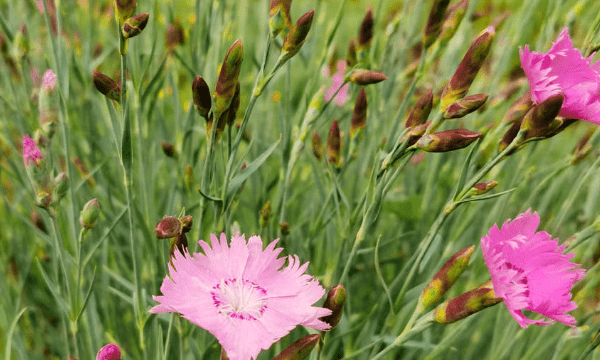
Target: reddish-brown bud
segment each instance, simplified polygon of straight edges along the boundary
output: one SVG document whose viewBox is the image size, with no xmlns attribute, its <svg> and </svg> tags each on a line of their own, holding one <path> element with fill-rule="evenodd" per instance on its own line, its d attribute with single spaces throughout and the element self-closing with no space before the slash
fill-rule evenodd
<svg viewBox="0 0 600 360">
<path fill-rule="evenodd" d="M 271 217 L 271 210 L 270 201 L 267 201 L 259 213 L 259 224 L 261 228 L 263 228 L 267 226 L 269 221 Z"/>
<path fill-rule="evenodd" d="M 417 102 L 409 115 L 405 125 L 406 128 L 411 128 L 426 123 L 433 106 L 433 90 L 429 89 Z"/>
<path fill-rule="evenodd" d="M 240 92 L 241 90 L 239 82 L 237 83 L 235 92 L 228 110 L 227 111 L 228 116 L 227 120 L 227 124 L 228 126 L 232 126 L 233 125 L 235 121 L 237 116 L 237 112 L 240 106 Z"/>
<path fill-rule="evenodd" d="M 489 96 L 486 94 L 474 94 L 476 95 L 471 95 L 458 100 L 448 105 L 445 109 L 443 114 L 443 118 L 447 119 L 460 118 L 465 116 L 472 112 L 473 112 L 480 108 L 487 100 Z"/>
<path fill-rule="evenodd" d="M 433 44 L 438 37 L 441 31 L 442 27 L 442 23 L 448 7 L 450 0 L 434 0 L 423 35 L 423 43 L 426 48 Z"/>
<path fill-rule="evenodd" d="M 388 77 L 384 74 L 380 72 L 362 69 L 350 73 L 349 80 L 358 85 L 364 86 L 378 83 L 387 79 Z"/>
<path fill-rule="evenodd" d="M 522 123 L 522 119 L 515 121 L 511 126 L 505 133 L 499 143 L 499 149 L 498 147 L 499 152 L 501 152 L 505 150 L 512 142 L 516 137 L 520 129 Z"/>
<path fill-rule="evenodd" d="M 441 32 L 439 36 L 439 41 L 442 43 L 446 43 L 450 41 L 454 35 L 456 31 L 460 25 L 465 15 L 469 2 L 468 0 L 463 0 L 461 1 L 450 5 L 445 15 L 445 19 L 442 26 Z"/>
<path fill-rule="evenodd" d="M 132 16 L 137 6 L 136 0 L 115 0 L 116 5 L 115 9 L 115 13 L 118 23 L 122 27 L 126 20 Z"/>
<path fill-rule="evenodd" d="M 333 312 L 329 315 L 320 319 L 329 324 L 332 329 L 336 327 L 340 320 L 341 319 L 343 307 L 346 301 L 347 293 L 343 285 L 339 284 L 332 288 L 328 293 L 325 301 L 322 307 L 330 310 Z"/>
<path fill-rule="evenodd" d="M 143 13 L 134 16 L 127 19 L 122 28 L 122 35 L 125 39 L 134 37 L 138 35 L 143 31 L 147 24 L 149 17 L 149 13 Z"/>
<path fill-rule="evenodd" d="M 353 67 L 358 63 L 357 56 L 356 40 L 353 37 L 349 42 L 348 49 L 346 57 L 346 62 L 348 66 L 348 67 L 352 68 Z"/>
<path fill-rule="evenodd" d="M 185 256 L 188 250 L 188 244 L 187 237 L 184 233 L 180 233 L 175 236 L 175 237 L 170 246 L 170 257 L 172 258 L 174 257 L 174 253 L 176 249 L 179 250 L 180 253 Z"/>
<path fill-rule="evenodd" d="M 427 134 L 421 137 L 416 144 L 417 147 L 425 151 L 432 152 L 445 152 L 457 150 L 466 147 L 481 137 L 482 134 L 462 129 L 453 129 L 435 133 Z"/>
<path fill-rule="evenodd" d="M 163 239 L 172 238 L 176 236 L 181 233 L 182 225 L 181 221 L 177 218 L 173 216 L 164 216 L 163 220 L 158 222 L 155 228 L 155 232 L 158 239 Z"/>
<path fill-rule="evenodd" d="M 335 166 L 341 166 L 341 139 L 338 121 L 334 120 L 330 128 L 329 134 L 327 142 L 327 158 L 330 163 Z"/>
<path fill-rule="evenodd" d="M 206 119 L 208 118 L 208 114 L 210 110 L 211 106 L 211 99 L 210 90 L 208 85 L 202 77 L 203 76 L 197 75 L 192 84 L 193 103 L 197 110 L 200 115 Z"/>
<path fill-rule="evenodd" d="M 310 11 L 301 16 L 295 25 L 286 36 L 282 48 L 282 52 L 286 55 L 284 55 L 286 60 L 296 55 L 304 43 L 312 24 L 314 16 L 314 10 L 310 10 Z"/>
<path fill-rule="evenodd" d="M 312 148 L 314 156 L 319 160 L 322 158 L 323 152 L 323 146 L 322 141 L 316 130 L 313 130 L 312 135 Z"/>
<path fill-rule="evenodd" d="M 481 195 L 486 193 L 498 185 L 498 182 L 493 180 L 488 180 L 490 181 L 485 181 L 478 183 L 474 185 L 472 191 L 473 191 L 473 195 Z"/>
<path fill-rule="evenodd" d="M 355 137 L 358 131 L 363 129 L 366 127 L 367 109 L 367 105 L 368 107 L 366 92 L 364 88 L 361 89 L 355 103 L 350 128 L 350 137 L 353 138 Z"/>
<path fill-rule="evenodd" d="M 362 50 L 370 46 L 373 36 L 373 29 L 374 21 L 373 12 L 370 5 L 367 5 L 367 11 L 364 17 L 360 27 L 358 38 L 358 49 Z"/>
<path fill-rule="evenodd" d="M 545 137 L 553 133 L 562 123 L 562 121 L 555 121 L 562 107 L 564 100 L 564 94 L 557 94 L 550 97 L 528 111 L 524 117 L 521 126 L 521 130 L 527 130 L 526 139 L 540 137 Z"/>
<path fill-rule="evenodd" d="M 529 110 L 534 104 L 531 98 L 530 91 L 528 91 L 524 94 L 517 100 L 513 103 L 506 113 L 503 122 L 511 124 L 515 122 L 522 119 Z"/>
<path fill-rule="evenodd" d="M 174 145 L 171 144 L 166 142 L 161 142 L 161 147 L 163 151 L 163 152 L 167 157 L 174 158 L 177 156 L 177 152 L 174 146 Z"/>
<path fill-rule="evenodd" d="M 424 134 L 431 123 L 432 122 L 426 122 L 426 123 L 414 126 L 410 130 L 401 140 L 401 141 L 405 141 L 408 137 L 408 145 L 410 146 L 415 144 L 423 135 Z"/>
<path fill-rule="evenodd" d="M 176 46 L 179 45 L 184 44 L 185 40 L 184 32 L 183 28 L 181 24 L 177 19 L 175 22 L 168 25 L 165 38 L 165 45 L 168 51 L 173 51 Z"/>
<path fill-rule="evenodd" d="M 121 92 L 121 85 L 114 80 L 108 76 L 97 71 L 93 71 L 93 82 L 97 90 L 107 97 L 107 98 L 115 101 L 120 102 Z"/>
<path fill-rule="evenodd" d="M 477 288 L 452 299 L 450 299 L 439 305 L 434 311 L 434 321 L 444 324 L 451 323 L 465 318 L 488 307 L 495 305 L 501 302 L 502 298 L 496 297 L 490 280 Z"/>
<path fill-rule="evenodd" d="M 215 113 L 220 115 L 229 107 L 236 90 L 236 88 L 243 59 L 243 49 L 241 40 L 237 39 L 229 49 L 224 59 L 218 79 L 214 96 L 215 96 L 215 104 L 216 108 Z"/>
<path fill-rule="evenodd" d="M 186 233 L 190 231 L 193 223 L 193 219 L 191 215 L 189 215 L 182 217 L 180 220 L 182 224 L 182 228 L 181 231 L 182 233 Z"/>
<path fill-rule="evenodd" d="M 320 338 L 320 334 L 311 334 L 313 335 L 308 335 L 300 339 L 293 343 L 285 349 L 272 360 L 302 360 L 307 358 L 310 354 L 312 350 L 318 342 Z"/>
</svg>

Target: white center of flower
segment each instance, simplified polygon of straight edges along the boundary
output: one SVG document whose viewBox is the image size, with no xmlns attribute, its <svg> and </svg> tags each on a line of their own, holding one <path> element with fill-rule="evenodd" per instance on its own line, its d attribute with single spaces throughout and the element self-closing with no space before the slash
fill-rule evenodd
<svg viewBox="0 0 600 360">
<path fill-rule="evenodd" d="M 266 292 L 263 288 L 249 281 L 238 279 L 222 279 L 220 283 L 214 286 L 211 292 L 213 302 L 219 313 L 227 316 L 233 319 L 248 320 L 255 320 L 261 317 L 267 307 Z"/>
</svg>

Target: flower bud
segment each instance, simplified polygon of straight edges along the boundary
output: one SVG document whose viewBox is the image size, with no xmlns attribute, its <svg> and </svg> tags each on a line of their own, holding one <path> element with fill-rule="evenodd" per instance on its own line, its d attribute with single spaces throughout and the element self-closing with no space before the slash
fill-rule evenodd
<svg viewBox="0 0 600 360">
<path fill-rule="evenodd" d="M 312 135 L 312 146 L 313 154 L 319 161 L 322 157 L 323 153 L 323 148 L 322 141 L 316 130 L 313 130 Z"/>
<path fill-rule="evenodd" d="M 97 71 L 93 71 L 93 81 L 96 89 L 108 98 L 117 102 L 120 102 L 121 92 L 121 85 L 114 80 L 108 76 Z"/>
<path fill-rule="evenodd" d="M 348 49 L 346 57 L 346 62 L 348 66 L 348 67 L 352 68 L 353 67 L 358 63 L 357 56 L 356 40 L 353 37 L 349 42 Z"/>
<path fill-rule="evenodd" d="M 430 306 L 438 303 L 442 297 L 453 285 L 467 267 L 471 256 L 476 246 L 472 245 L 458 252 L 451 257 L 434 276 L 431 282 L 423 290 L 417 306 L 417 311 L 421 313 Z"/>
<path fill-rule="evenodd" d="M 362 130 L 366 127 L 367 109 L 367 105 L 368 107 L 366 92 L 362 87 L 357 98 L 355 104 L 353 111 L 352 119 L 350 127 L 350 137 L 353 138 L 355 137 L 358 131 Z"/>
<path fill-rule="evenodd" d="M 408 137 L 408 145 L 411 146 L 415 144 L 423 135 L 431 124 L 431 122 L 426 122 L 426 123 L 414 126 L 415 127 L 410 128 L 410 130 L 401 140 L 401 142 L 405 142 Z"/>
<path fill-rule="evenodd" d="M 298 340 L 289 346 L 272 360 L 302 360 L 307 358 L 312 350 L 318 342 L 320 338 L 320 334 L 311 334 L 313 335 L 308 335 Z"/>
<path fill-rule="evenodd" d="M 322 321 L 329 324 L 332 329 L 336 327 L 340 320 L 341 319 L 343 307 L 347 296 L 347 292 L 342 284 L 338 284 L 331 289 L 328 293 L 326 299 L 323 304 L 323 308 L 329 309 L 333 312 L 329 315 L 321 318 Z"/>
<path fill-rule="evenodd" d="M 327 143 L 327 158 L 330 163 L 338 168 L 341 164 L 341 140 L 339 126 L 337 120 L 334 120 L 330 128 Z"/>
<path fill-rule="evenodd" d="M 296 24 L 285 37 L 284 42 L 282 48 L 282 53 L 284 54 L 284 58 L 287 60 L 296 55 L 304 43 L 308 33 L 312 25 L 314 14 L 314 10 L 311 10 L 300 17 Z"/>
<path fill-rule="evenodd" d="M 192 84 L 193 103 L 198 112 L 203 118 L 207 119 L 211 106 L 211 99 L 210 90 L 208 85 L 202 77 L 203 76 L 197 75 Z"/>
<path fill-rule="evenodd" d="M 29 51 L 30 44 L 27 35 L 27 26 L 23 23 L 19 28 L 19 29 L 15 35 L 13 41 L 13 58 L 20 62 L 22 58 L 26 56 Z"/>
<path fill-rule="evenodd" d="M 498 147 L 499 152 L 503 152 L 512 142 L 516 137 L 520 129 L 522 123 L 522 119 L 515 121 L 511 126 L 505 133 L 503 137 L 499 143 L 499 149 Z"/>
<path fill-rule="evenodd" d="M 98 200 L 95 198 L 86 203 L 83 208 L 81 212 L 79 221 L 82 226 L 86 229 L 93 228 L 97 219 L 99 215 L 99 205 Z"/>
<path fill-rule="evenodd" d="M 428 20 L 424 30 L 423 39 L 423 44 L 426 49 L 435 42 L 439 35 L 442 29 L 442 24 L 445 13 L 450 1 L 451 0 L 434 0 L 431 10 L 429 14 Z"/>
<path fill-rule="evenodd" d="M 179 21 L 175 19 L 175 22 L 168 25 L 165 38 L 165 45 L 168 51 L 172 52 L 177 45 L 184 44 L 185 40 L 183 27 Z"/>
<path fill-rule="evenodd" d="M 433 104 L 433 90 L 429 89 L 417 102 L 413 109 L 409 115 L 405 125 L 406 128 L 411 128 L 426 123 L 432 108 Z"/>
<path fill-rule="evenodd" d="M 370 5 L 367 5 L 367 11 L 365 15 L 361 24 L 359 33 L 358 38 L 358 51 L 363 50 L 369 47 L 371 43 L 373 36 L 373 29 L 374 21 L 373 12 Z"/>
<path fill-rule="evenodd" d="M 100 350 L 97 354 L 96 360 L 121 360 L 121 352 L 118 346 L 114 344 L 109 344 L 100 349 Z"/>
<path fill-rule="evenodd" d="M 524 94 L 517 100 L 513 103 L 506 113 L 503 122 L 511 124 L 518 120 L 521 120 L 529 110 L 534 104 L 532 100 L 531 101 L 531 96 L 529 90 Z"/>
<path fill-rule="evenodd" d="M 39 103 L 38 101 L 41 127 L 44 134 L 51 139 L 55 131 L 56 125 L 58 123 L 59 107 L 59 99 L 56 91 L 57 77 L 49 68 L 43 76 L 42 83 L 39 94 Z"/>
<path fill-rule="evenodd" d="M 444 44 L 449 42 L 452 38 L 456 32 L 462 21 L 465 15 L 469 2 L 468 0 L 463 0 L 459 2 L 450 5 L 446 13 L 439 38 L 440 43 Z"/>
<path fill-rule="evenodd" d="M 269 21 L 269 27 L 272 37 L 276 36 L 285 28 L 291 29 L 292 28 L 290 12 L 291 2 L 293 0 L 273 0 L 270 2 Z"/>
<path fill-rule="evenodd" d="M 133 16 L 127 19 L 122 28 L 122 35 L 125 39 L 134 37 L 138 35 L 143 31 L 146 26 L 148 21 L 149 15 L 148 13 L 144 13 Z"/>
<path fill-rule="evenodd" d="M 45 233 L 49 233 L 48 232 L 42 218 L 36 209 L 32 209 L 31 213 L 30 214 L 30 219 L 31 223 L 33 223 L 37 229 Z"/>
<path fill-rule="evenodd" d="M 163 220 L 159 221 L 155 227 L 155 232 L 158 239 L 163 239 L 172 238 L 176 236 L 180 233 L 182 229 L 182 225 L 181 221 L 177 218 L 173 216 L 164 216 Z"/>
<path fill-rule="evenodd" d="M 460 320 L 486 308 L 500 303 L 502 299 L 495 296 L 492 284 L 490 280 L 477 288 L 452 299 L 448 300 L 436 307 L 434 311 L 433 320 L 442 324 L 448 324 Z"/>
<path fill-rule="evenodd" d="M 235 93 L 243 58 L 243 48 L 241 40 L 237 39 L 229 49 L 222 64 L 214 95 L 216 108 L 215 113 L 220 116 L 230 105 Z"/>
<path fill-rule="evenodd" d="M 290 234 L 290 226 L 288 222 L 282 222 L 279 226 L 280 232 L 282 236 L 286 236 Z"/>
<path fill-rule="evenodd" d="M 190 215 L 189 215 L 182 217 L 180 220 L 182 224 L 182 228 L 181 231 L 182 233 L 186 233 L 190 231 L 192 226 L 193 221 L 193 217 Z"/>
<path fill-rule="evenodd" d="M 35 201 L 36 205 L 42 208 L 48 209 L 52 204 L 53 200 L 52 194 L 51 194 L 46 191 L 42 189 L 37 189 L 36 192 L 36 199 Z"/>
<path fill-rule="evenodd" d="M 490 26 L 484 30 L 474 39 L 454 74 L 444 89 L 441 96 L 441 108 L 443 112 L 446 107 L 455 101 L 463 97 L 468 91 L 470 86 L 474 80 L 490 50 L 495 34 L 494 28 Z"/>
<path fill-rule="evenodd" d="M 121 27 L 125 24 L 126 20 L 130 18 L 133 14 L 137 6 L 136 0 L 115 0 L 116 4 L 115 11 L 115 15 L 120 27 Z"/>
<path fill-rule="evenodd" d="M 54 193 L 55 195 L 54 200 L 57 201 L 63 198 L 65 194 L 68 189 L 68 177 L 66 173 L 64 172 L 60 172 L 54 180 L 53 185 Z"/>
<path fill-rule="evenodd" d="M 490 181 L 485 181 L 475 184 L 472 189 L 472 194 L 475 195 L 481 195 L 486 193 L 498 185 L 498 182 L 493 180 L 488 180 Z"/>
<path fill-rule="evenodd" d="M 549 135 L 561 125 L 563 121 L 555 121 L 556 116 L 558 116 L 564 101 L 564 94 L 557 94 L 550 97 L 528 111 L 524 117 L 520 128 L 527 131 L 526 139 L 538 137 L 543 137 Z"/>
<path fill-rule="evenodd" d="M 356 84 L 363 86 L 378 83 L 387 79 L 387 77 L 385 74 L 375 71 L 361 69 L 350 73 L 349 80 Z"/>
<path fill-rule="evenodd" d="M 470 113 L 475 111 L 481 107 L 488 99 L 488 95 L 484 94 L 474 94 L 476 95 L 471 95 L 458 100 L 448 105 L 445 109 L 443 114 L 443 118 L 447 119 L 460 118 L 465 116 Z"/>
<path fill-rule="evenodd" d="M 176 158 L 177 156 L 177 152 L 174 145 L 171 144 L 166 142 L 161 142 L 161 147 L 165 155 L 170 158 Z"/>
<path fill-rule="evenodd" d="M 452 129 L 422 136 L 416 144 L 417 147 L 428 152 L 446 152 L 461 149 L 469 145 L 481 137 L 481 134 L 462 129 Z"/>
<path fill-rule="evenodd" d="M 269 221 L 271 217 L 271 210 L 270 201 L 267 201 L 260 211 L 259 214 L 259 224 L 261 228 L 263 228 L 267 226 Z"/>
</svg>

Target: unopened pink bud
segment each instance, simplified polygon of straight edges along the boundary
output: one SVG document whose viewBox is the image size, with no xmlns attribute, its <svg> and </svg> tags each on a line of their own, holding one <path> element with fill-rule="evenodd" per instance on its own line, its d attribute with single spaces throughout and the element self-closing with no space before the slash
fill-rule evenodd
<svg viewBox="0 0 600 360">
<path fill-rule="evenodd" d="M 98 351 L 97 355 L 96 360 L 121 360 L 121 352 L 118 346 L 114 344 L 108 344 Z"/>
</svg>

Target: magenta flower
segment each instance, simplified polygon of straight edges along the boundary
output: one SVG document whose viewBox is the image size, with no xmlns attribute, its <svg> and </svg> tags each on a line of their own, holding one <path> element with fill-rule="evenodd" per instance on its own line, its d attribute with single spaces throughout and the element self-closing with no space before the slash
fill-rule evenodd
<svg viewBox="0 0 600 360">
<path fill-rule="evenodd" d="M 120 348 L 116 345 L 111 343 L 106 345 L 102 348 L 101 348 L 97 354 L 96 360 L 121 360 L 121 353 Z"/>
<path fill-rule="evenodd" d="M 48 92 L 52 92 L 54 91 L 56 87 L 57 77 L 50 68 L 44 74 L 42 81 L 42 90 Z"/>
<path fill-rule="evenodd" d="M 336 65 L 337 71 L 335 74 L 331 75 L 332 84 L 327 90 L 324 97 L 326 101 L 329 101 L 339 88 L 339 91 L 333 101 L 336 105 L 341 107 L 350 97 L 348 92 L 349 84 L 341 85 L 344 83 L 346 64 L 345 60 L 339 60 Z M 330 75 L 329 68 L 325 68 L 322 75 L 329 77 Z"/>
<path fill-rule="evenodd" d="M 583 269 L 572 269 L 580 265 L 569 262 L 574 254 L 562 254 L 566 245 L 558 246 L 558 241 L 544 231 L 536 232 L 540 219 L 535 211 L 532 215 L 529 210 L 517 216 L 513 221 L 507 220 L 500 230 L 495 224 L 486 236 L 481 239 L 481 246 L 486 265 L 490 273 L 496 297 L 502 298 L 510 313 L 522 328 L 526 328 L 528 324 L 549 325 L 556 321 L 574 327 L 575 319 L 566 313 L 578 307 L 571 299 L 570 290 L 575 283 L 586 275 Z M 538 313 L 550 319 L 549 321 L 529 319 L 523 315 L 522 309 Z"/>
<path fill-rule="evenodd" d="M 591 58 L 584 58 L 579 51 L 573 47 L 567 27 L 560 34 L 548 52 L 544 54 L 530 51 L 528 46 L 520 50 L 520 60 L 530 85 L 532 101 L 538 104 L 553 95 L 562 93 L 566 97 L 559 115 L 568 118 L 576 118 L 600 125 L 600 60 L 592 65 Z"/>
<path fill-rule="evenodd" d="M 34 140 L 30 138 L 27 133 L 23 138 L 23 159 L 26 166 L 30 166 L 31 161 L 37 166 L 39 166 L 39 161 L 44 158 L 39 149 L 36 145 Z"/>
<path fill-rule="evenodd" d="M 311 306 L 324 295 L 325 291 L 313 277 L 304 273 L 309 263 L 301 265 L 297 256 L 287 256 L 287 265 L 282 268 L 286 258 L 277 258 L 283 248 L 275 248 L 277 240 L 273 241 L 263 250 L 261 237 L 252 235 L 247 242 L 244 235 L 234 235 L 229 246 L 225 234 L 221 234 L 220 239 L 211 234 L 212 249 L 205 241 L 198 241 L 204 252 L 185 256 L 176 251 L 169 270 L 170 275 L 165 277 L 161 287 L 162 296 L 152 297 L 161 304 L 151 309 L 151 313 L 179 312 L 186 319 L 208 331 L 216 337 L 231 360 L 254 360 L 262 349 L 266 349 L 299 325 L 326 331 L 330 326 L 319 319 L 330 314 L 331 310 Z"/>
</svg>

